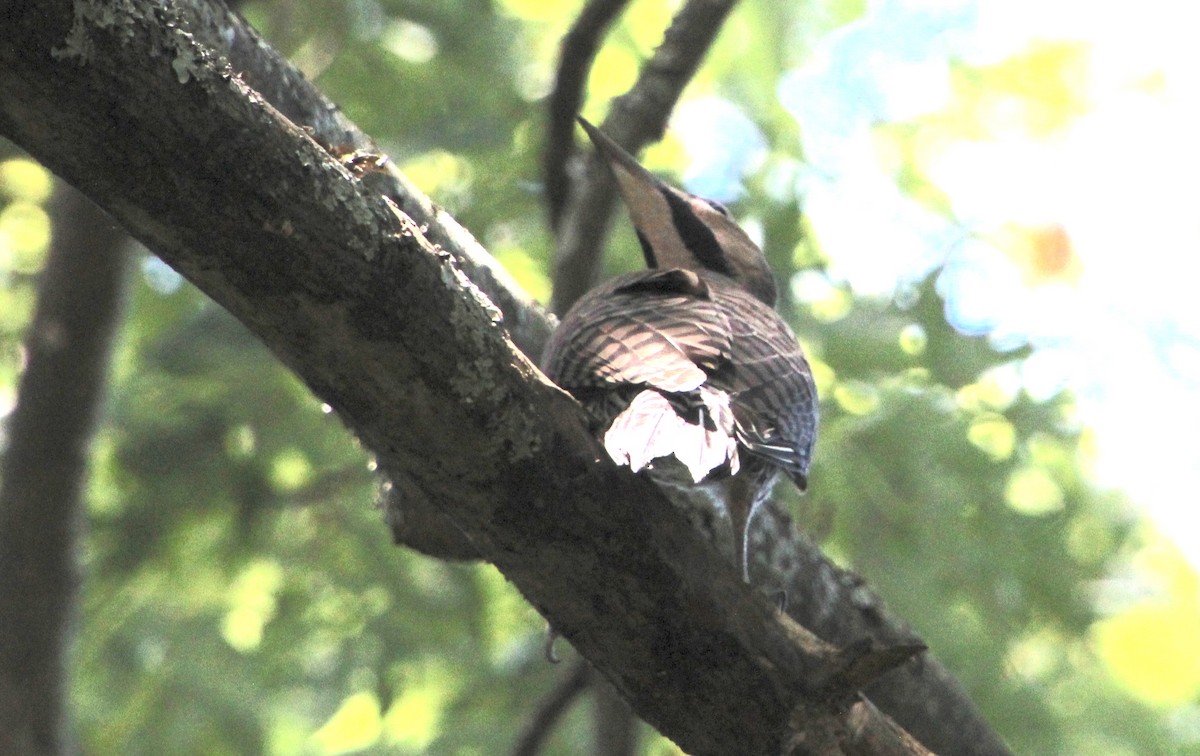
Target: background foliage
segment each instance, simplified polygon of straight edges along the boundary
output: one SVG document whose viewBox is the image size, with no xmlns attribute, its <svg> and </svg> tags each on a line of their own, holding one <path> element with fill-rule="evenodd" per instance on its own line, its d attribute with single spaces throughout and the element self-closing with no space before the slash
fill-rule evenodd
<svg viewBox="0 0 1200 756">
<path fill-rule="evenodd" d="M 823 399 L 823 427 L 809 495 L 789 501 L 799 521 L 842 561 L 864 574 L 958 676 L 1018 754 L 1200 753 L 1200 670 L 1187 635 L 1200 621 L 1171 603 L 1141 601 L 1136 575 L 1154 574 L 1167 595 L 1195 595 L 1195 577 L 1117 494 L 1101 492 L 1089 479 L 1089 438 L 1070 392 L 1034 397 L 1010 376 L 1034 350 L 1017 339 L 1001 343 L 950 325 L 941 268 L 867 295 L 829 273 L 840 252 L 802 217 L 805 128 L 781 104 L 780 82 L 809 61 L 817 44 L 873 11 L 861 2 L 785 3 L 745 0 L 689 91 L 675 130 L 645 156 L 651 167 L 725 201 L 761 238 L 785 292 L 783 307 L 812 355 Z M 536 699 L 564 672 L 543 662 L 541 621 L 491 567 L 442 564 L 393 547 L 378 514 L 370 458 L 320 404 L 238 325 L 154 259 L 143 255 L 116 354 L 113 386 L 95 453 L 84 564 L 87 574 L 72 697 L 79 734 L 88 753 L 498 753 L 509 749 Z M 532 294 L 548 300 L 551 248 L 537 182 L 543 107 L 559 41 L 581 3 L 531 0 L 327 0 L 303 4 L 265 0 L 245 6 L 245 14 L 380 143 L 424 189 L 478 236 Z M 877 124 L 879 158 L 905 196 L 946 218 L 954 202 L 922 168 L 924 140 L 959 137 L 987 98 L 1011 97 L 1049 130 L 1072 115 L 1072 48 L 1062 45 L 985 68 L 957 67 L 958 103 L 973 115 Z M 51 230 L 43 209 L 51 180 L 34 165 L 11 152 L 0 165 L 0 402 L 11 408 L 32 287 Z M 639 0 L 613 30 L 592 74 L 585 114 L 600 119 L 610 98 L 627 89 L 677 6 L 664 0 Z M 703 148 L 681 141 L 696 103 L 735 114 L 713 138 L 725 161 L 705 163 Z M 1024 238 L 1026 274 L 1057 276 L 1066 269 L 1048 232 L 1036 229 Z M 557 731 L 549 753 L 581 753 L 589 740 L 586 717 L 576 708 Z M 640 264 L 632 234 L 620 230 L 605 262 L 611 273 Z M 673 753 L 671 744 L 651 736 L 647 753 Z M 850 88 L 823 93 L 830 103 L 855 95 Z M 1189 653 L 1162 661 L 1161 646 Z"/>
</svg>

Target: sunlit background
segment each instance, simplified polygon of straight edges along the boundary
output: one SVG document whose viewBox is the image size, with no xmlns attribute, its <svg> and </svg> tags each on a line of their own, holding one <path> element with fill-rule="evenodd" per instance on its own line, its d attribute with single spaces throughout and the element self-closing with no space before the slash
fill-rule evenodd
<svg viewBox="0 0 1200 756">
<path fill-rule="evenodd" d="M 1047 398 L 1068 389 L 1077 403 L 1074 419 L 1085 432 L 1087 469 L 1095 485 L 1122 490 L 1145 516 L 1146 546 L 1126 571 L 1098 590 L 1097 600 L 1114 609 L 1112 617 L 1095 628 L 1095 641 L 1110 669 L 1145 699 L 1174 705 L 1194 701 L 1200 688 L 1200 580 L 1200 445 L 1190 439 L 1200 424 L 1200 308 L 1194 300 L 1200 269 L 1200 214 L 1194 207 L 1200 170 L 1200 55 L 1177 3 L 1157 1 L 1137 9 L 1068 0 L 884 0 L 868 3 L 863 16 L 822 37 L 777 84 L 778 103 L 797 121 L 802 149 L 793 164 L 775 159 L 767 190 L 799 197 L 808 225 L 828 265 L 822 273 L 801 272 L 791 281 L 800 302 L 839 297 L 843 286 L 859 295 L 896 297 L 935 271 L 948 319 L 961 333 L 986 335 L 999 346 L 1033 345 L 1030 357 L 990 370 L 984 379 L 1002 393 Z M 670 125 L 688 156 L 684 178 L 690 191 L 727 201 L 740 197 L 742 177 L 760 166 L 771 146 L 737 102 L 703 94 L 682 104 Z M 1053 480 L 1034 475 L 1009 502 L 1038 516 L 1063 506 Z M 1130 645 L 1154 638 L 1134 654 Z"/>
<path fill-rule="evenodd" d="M 1200 309 L 1195 299 L 1200 266 L 1200 191 L 1200 56 L 1178 3 L 1163 1 L 1130 8 L 1068 0 L 1030 1 L 883 0 L 871 3 L 863 17 L 824 37 L 778 84 L 779 102 L 800 126 L 804 158 L 774 187 L 797 195 L 828 266 L 823 276 L 799 275 L 794 281 L 800 300 L 845 283 L 857 294 L 893 296 L 935 270 L 950 322 L 963 333 L 985 334 L 998 345 L 1032 344 L 1030 357 L 987 375 L 1001 391 L 1047 398 L 1066 388 L 1077 399 L 1077 419 L 1089 443 L 1088 471 L 1097 485 L 1121 489 L 1146 516 L 1147 544 L 1129 571 L 1097 595 L 1116 611 L 1096 628 L 1096 642 L 1112 671 L 1148 700 L 1165 703 L 1193 702 L 1200 687 L 1200 581 L 1200 446 L 1191 437 L 1200 424 Z M 687 102 L 672 122 L 692 161 L 689 188 L 728 200 L 737 198 L 740 178 L 769 147 L 735 103 L 713 98 Z M 1062 506 L 1052 480 L 1036 480 L 1020 499 L 1040 514 Z M 1155 638 L 1135 654 L 1129 644 Z"/>
<path fill-rule="evenodd" d="M 953 328 L 1013 354 L 959 390 L 921 395 L 974 413 L 960 442 L 1013 469 L 997 498 L 1024 522 L 1049 522 L 1076 506 L 1075 484 L 1060 470 L 1081 468 L 1119 526 L 1072 519 L 1069 551 L 1105 553 L 1105 574 L 1085 586 L 1086 626 L 1077 639 L 1060 623 L 1033 620 L 997 639 L 1007 683 L 1039 705 L 1035 722 L 996 695 L 988 713 L 1016 743 L 1055 743 L 1061 753 L 1200 753 L 1200 501 L 1200 308 L 1193 300 L 1199 266 L 1200 52 L 1187 4 L 1158 0 L 1133 6 L 1066 0 L 902 0 L 796 3 L 744 0 L 646 162 L 697 193 L 727 202 L 778 263 L 782 237 L 791 300 L 816 333 L 842 322 L 858 302 L 907 309 L 931 280 Z M 118 357 L 111 420 L 99 440 L 88 564 L 105 566 L 91 576 L 76 694 L 85 739 L 95 753 L 117 753 L 159 726 L 158 743 L 224 744 L 268 753 L 486 753 L 490 730 L 504 743 L 531 703 L 514 685 L 548 685 L 556 671 L 541 664 L 539 620 L 493 569 L 441 565 L 391 548 L 369 505 L 372 482 L 361 455 L 305 391 L 170 270 L 146 257 Z M 303 7 L 265 1 L 248 4 L 247 16 L 391 152 L 413 179 L 460 218 L 537 298 L 549 299 L 549 243 L 542 219 L 537 154 L 559 41 L 583 3 L 554 0 L 424 3 L 335 0 Z M 0 363 L 0 411 L 11 412 L 20 360 L 18 345 L 52 229 L 44 208 L 53 179 L 33 162 L 6 152 L 0 167 L 3 359 Z M 635 0 L 598 56 L 584 113 L 598 121 L 633 81 L 680 2 Z M 908 369 L 899 384 L 845 379 L 816 344 L 813 366 L 835 418 L 826 449 L 853 438 L 851 422 L 928 388 L 928 374 Z M 194 484 L 177 463 L 212 446 L 218 457 L 196 473 L 221 476 L 213 501 L 166 523 L 162 510 L 130 504 L 139 495 L 157 503 Z M 161 715 L 179 678 L 211 682 L 208 730 Z M 1045 402 L 1074 446 L 1041 436 L 1025 440 L 1004 412 L 1024 400 Z M 245 509 L 243 484 L 254 477 L 281 505 L 268 516 Z M 915 319 L 898 330 L 900 350 L 916 359 L 933 337 Z M 967 600 L 944 608 L 954 622 L 999 635 Z M 764 207 L 802 210 L 801 228 L 779 233 Z M 583 726 L 574 719 L 552 753 L 580 752 Z M 127 532 L 170 534 L 127 557 Z M 968 655 L 956 672 L 978 682 L 996 673 Z M 275 397 L 269 408 L 237 393 L 252 383 Z M 852 560 L 854 539 L 835 532 L 828 547 Z M 1129 546 L 1102 548 L 1108 533 L 1126 528 Z M 162 458 L 162 436 L 186 445 L 177 457 Z M 221 681 L 251 675 L 237 692 L 218 690 Z M 192 652 L 181 671 L 171 666 L 184 642 Z M 959 648 L 945 639 L 933 649 L 954 659 Z M 324 536 L 334 530 L 359 542 L 341 545 Z M 648 752 L 671 753 L 670 744 L 652 740 Z M 313 504 L 333 489 L 331 509 Z M 636 259 L 618 252 L 611 268 Z"/>
</svg>

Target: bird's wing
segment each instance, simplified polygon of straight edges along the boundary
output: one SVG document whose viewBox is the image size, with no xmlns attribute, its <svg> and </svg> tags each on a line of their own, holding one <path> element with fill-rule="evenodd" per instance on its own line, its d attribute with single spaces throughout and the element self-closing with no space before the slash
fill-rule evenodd
<svg viewBox="0 0 1200 756">
<path fill-rule="evenodd" d="M 648 387 L 675 393 L 694 391 L 707 381 L 708 375 L 719 370 L 730 358 L 733 348 L 730 342 L 731 327 L 721 307 L 710 298 L 707 287 L 694 272 L 672 269 L 647 271 L 620 277 L 586 296 L 566 317 L 548 344 L 542 367 L 551 378 L 568 390 L 595 388 L 616 388 L 624 385 Z"/>
<path fill-rule="evenodd" d="M 810 368 L 792 331 L 775 311 L 739 289 L 728 287 L 713 290 L 717 301 L 730 316 L 732 353 L 731 362 L 737 368 L 728 376 L 714 376 L 713 385 L 729 392 L 738 426 L 739 441 L 752 454 L 765 458 L 784 470 L 802 491 L 806 486 L 808 470 L 818 422 L 818 405 Z"/>
<path fill-rule="evenodd" d="M 738 443 L 745 451 L 785 471 L 801 489 L 805 487 L 817 422 L 816 394 L 807 363 L 793 333 L 774 310 L 728 280 L 705 273 L 672 269 L 647 271 L 621 277 L 590 293 L 569 313 L 550 340 L 542 364 L 547 375 L 590 406 L 606 428 L 618 416 L 630 421 L 635 415 L 625 412 L 640 390 L 652 388 L 700 407 L 700 386 L 728 395 Z M 645 433 L 627 433 L 614 434 L 620 445 L 637 448 L 625 438 Z M 714 445 L 705 437 L 702 448 Z M 650 427 L 639 421 L 637 428 Z"/>
</svg>

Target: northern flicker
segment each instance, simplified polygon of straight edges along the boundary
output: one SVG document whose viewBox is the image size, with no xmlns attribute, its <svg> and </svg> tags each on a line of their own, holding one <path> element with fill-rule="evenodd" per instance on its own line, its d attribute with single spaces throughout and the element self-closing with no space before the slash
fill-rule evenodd
<svg viewBox="0 0 1200 756">
<path fill-rule="evenodd" d="M 612 171 L 640 241 L 648 270 L 622 275 L 589 291 L 566 314 L 547 345 L 541 364 L 547 375 L 586 406 L 597 435 L 614 462 L 648 474 L 673 501 L 691 507 L 698 501 L 719 504 L 731 521 L 735 562 L 748 581 L 748 525 L 782 472 L 804 491 L 818 422 L 818 404 L 810 368 L 793 332 L 775 311 L 776 285 L 765 256 L 720 204 L 684 192 L 660 181 L 602 132 L 581 118 L 580 122 Z"/>
</svg>

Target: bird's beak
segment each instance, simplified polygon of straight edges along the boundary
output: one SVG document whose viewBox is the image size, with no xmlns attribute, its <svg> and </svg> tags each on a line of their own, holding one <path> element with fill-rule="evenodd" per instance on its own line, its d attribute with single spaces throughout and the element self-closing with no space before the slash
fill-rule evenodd
<svg viewBox="0 0 1200 756">
<path fill-rule="evenodd" d="M 636 159 L 600 130 L 580 116 L 579 122 L 611 169 L 636 231 L 648 266 L 662 269 L 675 268 L 712 271 L 729 277 L 739 282 L 764 302 L 773 305 L 775 301 L 775 284 L 764 255 L 735 222 L 709 204 L 663 182 L 644 168 Z"/>
<path fill-rule="evenodd" d="M 646 169 L 631 155 L 602 131 L 581 116 L 577 119 L 599 152 L 613 169 L 621 186 L 623 196 L 625 196 L 627 186 L 645 191 L 657 192 L 666 185 Z"/>
<path fill-rule="evenodd" d="M 602 157 L 611 169 L 640 241 L 646 262 L 649 267 L 691 267 L 682 263 L 689 257 L 677 235 L 666 196 L 672 189 L 644 168 L 636 159 L 609 137 L 585 119 L 578 117 L 579 121 Z"/>
</svg>

